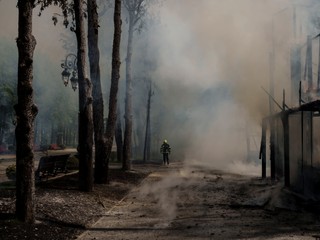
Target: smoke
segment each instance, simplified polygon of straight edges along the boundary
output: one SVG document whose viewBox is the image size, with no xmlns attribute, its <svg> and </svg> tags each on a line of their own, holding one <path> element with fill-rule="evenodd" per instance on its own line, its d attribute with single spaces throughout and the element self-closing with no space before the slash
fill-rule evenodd
<svg viewBox="0 0 320 240">
<path fill-rule="evenodd" d="M 293 33 L 293 26 L 292 22 L 293 10 L 292 4 L 305 4 L 305 1 L 275 0 L 168 0 L 150 10 L 161 19 L 159 24 L 154 24 L 140 36 L 135 35 L 133 76 L 141 79 L 146 66 L 145 61 L 152 58 L 156 63 L 150 75 L 156 86 L 152 102 L 152 113 L 151 128 L 154 134 L 154 149 L 158 150 L 163 139 L 167 139 L 172 147 L 172 160 L 191 159 L 187 161 L 220 168 L 236 165 L 247 158 L 247 137 L 252 135 L 255 142 L 253 151 L 259 151 L 260 120 L 269 113 L 269 99 L 261 88 L 269 89 L 270 73 L 270 53 L 275 49 L 275 100 L 282 102 L 282 89 L 286 90 L 288 98 L 290 98 L 290 82 L 289 59 Z M 51 7 L 43 12 L 41 17 L 37 17 L 38 9 L 34 10 L 34 22 L 33 31 L 37 41 L 35 60 L 35 81 L 42 87 L 41 94 L 47 89 L 54 93 L 61 91 L 60 72 L 59 64 L 65 55 L 60 38 L 64 28 L 60 25 L 54 26 L 51 19 L 52 14 L 60 13 L 59 8 Z M 101 19 L 100 37 L 102 58 L 101 63 L 103 89 L 108 89 L 110 74 L 110 55 L 112 31 L 112 10 Z M 2 11 L 0 24 L 1 28 L 1 35 L 13 40 L 17 37 L 17 13 L 16 2 L 4 0 L 0 2 Z M 143 116 L 145 109 L 141 96 L 146 95 L 138 86 L 134 90 L 135 112 Z M 127 25 L 123 23 L 122 50 L 122 67 L 121 78 L 124 79 L 125 55 Z M 304 24 L 307 18 L 304 10 L 304 17 L 297 21 L 297 27 Z M 54 98 L 47 90 L 40 100 Z M 45 65 L 39 58 L 47 57 Z M 123 103 L 123 96 L 119 95 L 119 102 Z M 317 3 L 309 0 L 307 4 Z M 251 126 L 249 133 L 246 126 Z M 44 81 L 49 87 L 43 86 Z M 146 119 L 140 116 L 142 122 Z M 257 154 L 255 161 L 259 162 Z M 301 12 L 297 6 L 297 13 Z"/>
<path fill-rule="evenodd" d="M 41 16 L 37 16 L 40 10 L 37 6 L 33 12 L 33 25 L 32 32 L 36 39 L 36 47 L 34 52 L 33 73 L 34 98 L 39 110 L 36 120 L 35 126 L 36 130 L 35 145 L 50 144 L 52 140 L 49 136 L 55 126 L 59 124 L 67 127 L 76 125 L 77 111 L 77 94 L 70 88 L 65 88 L 62 82 L 61 75 L 62 69 L 60 65 L 62 60 L 65 58 L 66 52 L 62 45 L 61 38 L 62 33 L 73 35 L 69 29 L 65 29 L 60 22 L 55 27 L 52 21 L 53 14 L 62 12 L 58 7 L 51 7 L 42 12 Z M 10 83 L 13 87 L 17 82 L 17 66 L 18 52 L 16 42 L 18 35 L 18 8 L 16 7 L 17 1 L 4 0 L 0 2 L 1 10 L 0 25 L 1 29 L 2 61 L 6 63 L 1 65 L 0 72 L 7 74 L 7 78 L 2 78 L 0 83 Z M 14 140 L 9 135 L 5 141 L 9 146 Z"/>
<path fill-rule="evenodd" d="M 161 119 L 161 139 L 168 139 L 172 146 L 173 153 L 172 158 L 213 167 L 222 169 L 235 167 L 234 171 L 238 171 L 239 164 L 247 159 L 247 141 L 248 135 L 253 136 L 256 143 L 253 149 L 256 153 L 254 167 L 258 161 L 261 119 L 269 113 L 268 96 L 261 87 L 268 89 L 270 78 L 270 53 L 272 49 L 273 38 L 283 42 L 291 36 L 291 28 L 290 21 L 285 21 L 291 15 L 285 12 L 283 16 L 277 16 L 277 27 L 272 31 L 272 22 L 275 18 L 274 14 L 278 11 L 291 6 L 290 0 L 277 1 L 229 0 L 224 1 L 206 0 L 197 1 L 191 0 L 180 1 L 172 0 L 165 1 L 160 11 L 161 24 L 157 28 L 153 29 L 150 35 L 152 45 L 157 51 L 157 67 L 153 77 L 161 92 L 159 99 L 155 96 L 154 103 L 158 109 L 162 109 L 162 114 L 157 115 L 156 119 Z M 288 69 L 288 54 L 287 49 L 277 55 L 278 74 L 283 76 L 277 80 L 276 97 L 279 101 L 283 89 L 289 79 Z M 246 132 L 247 126 L 251 126 L 250 133 Z M 162 102 L 157 106 L 157 100 Z"/>
<path fill-rule="evenodd" d="M 141 197 L 143 198 L 148 196 L 155 200 L 157 204 L 157 208 L 159 209 L 159 213 L 164 217 L 168 219 L 173 219 L 176 215 L 177 205 L 176 207 L 177 197 L 177 191 L 175 191 L 175 187 L 178 186 L 183 183 L 176 173 L 173 175 L 158 182 L 156 182 L 150 185 L 146 184 L 142 186 L 140 192 L 139 192 Z"/>
<path fill-rule="evenodd" d="M 158 123 L 161 139 L 168 139 L 172 149 L 171 160 L 184 160 L 183 168 L 160 181 L 143 187 L 142 196 L 151 195 L 158 205 L 159 212 L 169 219 L 176 218 L 180 200 L 191 196 L 183 196 L 177 186 L 182 188 L 197 184 L 192 173 L 195 166 L 206 169 L 217 169 L 240 174 L 260 176 L 261 168 L 259 157 L 262 118 L 269 114 L 269 98 L 260 87 L 269 90 L 270 74 L 270 54 L 274 54 L 274 71 L 275 99 L 281 105 L 283 88 L 286 92 L 286 104 L 293 106 L 290 102 L 290 49 L 299 36 L 302 42 L 306 40 L 307 24 L 306 9 L 296 8 L 296 27 L 293 23 L 293 9 L 290 1 L 252 1 L 248 0 L 238 1 L 204 1 L 184 1 L 181 7 L 181 1 L 166 1 L 161 11 L 161 24 L 149 35 L 158 63 L 153 78 L 159 89 L 154 96 L 153 105 L 154 116 L 153 121 Z M 266 171 L 270 173 L 270 165 Z"/>
<path fill-rule="evenodd" d="M 18 31 L 17 30 L 17 22 L 18 18 L 17 16 L 18 10 L 16 7 L 16 2 L 15 2 L 8 0 L 3 0 L 0 2 L 1 8 L 1 20 L 0 24 L 1 30 L 1 37 L 9 39 L 13 41 L 17 36 Z M 15 15 L 15 18 L 11 17 Z"/>
<path fill-rule="evenodd" d="M 174 169 L 169 175 L 166 171 L 166 177 L 157 182 L 157 178 L 161 177 L 161 172 L 153 173 L 148 177 L 156 180 L 144 184 L 140 187 L 139 192 L 141 198 L 149 198 L 149 202 L 155 202 L 159 215 L 165 219 L 169 221 L 173 219 L 177 216 L 178 207 L 177 203 L 183 199 L 183 203 L 188 203 L 188 200 L 197 198 L 197 196 L 192 196 L 187 189 L 191 187 L 201 187 L 202 183 L 198 179 L 203 180 L 204 174 L 199 173 L 193 168 L 185 167 L 181 169 Z"/>
<path fill-rule="evenodd" d="M 252 125 L 255 132 L 259 131 L 260 119 L 268 113 L 268 97 L 261 89 L 261 85 L 268 90 L 269 78 L 269 55 L 271 47 L 271 25 L 273 14 L 279 10 L 289 6 L 289 0 L 272 0 L 266 1 L 244 0 L 239 1 L 231 0 L 220 1 L 216 0 L 183 0 L 163 1 L 162 6 L 156 5 L 154 10 L 162 21 L 147 30 L 147 39 L 135 36 L 136 43 L 134 51 L 134 77 L 139 78 L 144 67 L 142 63 L 146 57 L 146 41 L 148 53 L 156 62 L 156 67 L 152 73 L 151 77 L 157 87 L 152 100 L 152 112 L 151 129 L 158 134 L 156 150 L 163 139 L 167 139 L 172 147 L 172 160 L 195 159 L 199 163 L 221 168 L 236 161 L 240 161 L 246 158 L 246 140 L 245 125 Z M 59 65 L 65 54 L 60 39 L 63 26 L 54 26 L 51 19 L 52 14 L 61 12 L 58 8 L 50 7 L 38 18 L 38 9 L 34 10 L 34 22 L 33 31 L 37 41 L 35 53 L 35 84 L 39 84 L 41 99 L 55 99 L 57 94 L 63 87 L 60 78 L 61 69 Z M 14 39 L 17 35 L 17 9 L 12 1 L 4 0 L 0 2 L 2 9 L 6 9 L 1 16 L 1 34 Z M 103 80 L 102 85 L 108 85 L 110 75 L 109 68 L 105 67 L 112 41 L 104 41 L 106 38 L 99 41 L 110 43 L 101 45 Z M 111 13 L 105 18 L 101 18 L 101 36 L 112 36 L 110 24 Z M 135 89 L 134 101 L 145 93 Z M 145 107 L 140 103 L 136 108 L 138 113 L 145 112 Z M 123 43 L 126 42 L 126 27 L 123 23 Z M 280 59 L 278 66 L 286 65 L 286 61 Z M 123 61 L 121 79 L 125 78 L 123 71 L 125 65 Z M 46 57 L 46 64 L 38 59 Z M 122 95 L 118 102 L 123 103 Z M 45 89 L 50 89 L 53 96 Z M 126 51 L 122 51 L 123 57 Z"/>
</svg>

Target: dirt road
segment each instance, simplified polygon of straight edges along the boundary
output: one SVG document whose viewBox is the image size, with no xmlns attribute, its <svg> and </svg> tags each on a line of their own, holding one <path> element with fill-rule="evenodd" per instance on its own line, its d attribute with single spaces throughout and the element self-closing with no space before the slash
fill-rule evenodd
<svg viewBox="0 0 320 240">
<path fill-rule="evenodd" d="M 320 233 L 320 223 L 318 215 L 307 212 L 301 208 L 296 198 L 290 192 L 282 190 L 282 184 L 275 184 L 255 178 L 233 174 L 229 174 L 218 171 L 191 166 L 187 167 L 179 163 L 174 163 L 169 166 L 163 166 L 144 180 L 140 186 L 134 190 L 114 207 L 104 214 L 98 222 L 77 238 L 82 240 L 95 239 L 138 239 L 142 240 L 157 239 L 175 240 L 182 239 L 315 239 Z"/>
</svg>

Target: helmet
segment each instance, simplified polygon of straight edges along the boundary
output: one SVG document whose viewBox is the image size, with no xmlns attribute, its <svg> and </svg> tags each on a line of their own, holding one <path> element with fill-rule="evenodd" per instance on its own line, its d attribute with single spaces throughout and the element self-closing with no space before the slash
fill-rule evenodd
<svg viewBox="0 0 320 240">
<path fill-rule="evenodd" d="M 167 143 L 167 140 L 165 138 L 164 143 Z"/>
</svg>

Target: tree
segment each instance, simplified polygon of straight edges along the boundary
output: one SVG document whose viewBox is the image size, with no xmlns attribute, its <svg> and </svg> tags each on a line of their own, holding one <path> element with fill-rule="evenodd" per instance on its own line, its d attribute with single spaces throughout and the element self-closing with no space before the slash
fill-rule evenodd
<svg viewBox="0 0 320 240">
<path fill-rule="evenodd" d="M 103 137 L 104 133 L 103 114 L 103 99 L 101 87 L 99 62 L 100 56 L 98 45 L 98 30 L 99 26 L 98 21 L 97 0 L 87 0 L 87 15 L 84 11 L 85 1 L 74 1 L 62 0 L 45 0 L 46 4 L 43 4 L 43 8 L 51 4 L 59 5 L 62 10 L 62 15 L 64 18 L 63 24 L 67 27 L 71 24 L 70 31 L 75 31 L 77 40 L 77 63 L 79 87 L 79 134 L 78 149 L 80 154 L 79 181 L 80 189 L 86 191 L 91 191 L 93 188 L 93 169 L 92 150 L 93 143 L 92 139 L 94 134 L 95 148 L 95 161 L 96 165 L 95 178 L 99 178 L 97 172 L 100 168 L 102 159 L 101 158 L 103 152 L 105 152 L 105 146 Z M 88 15 L 88 44 L 90 71 L 91 82 L 87 77 L 85 65 L 85 50 L 87 46 L 85 41 L 84 18 Z M 67 50 L 73 47 L 68 40 L 63 43 Z M 57 23 L 59 14 L 57 14 L 52 17 L 55 25 Z M 68 20 L 71 15 L 72 17 L 71 21 Z M 83 137 L 91 138 L 85 140 Z M 78 65 L 82 65 L 81 69 Z"/>
<path fill-rule="evenodd" d="M 86 63 L 86 41 L 84 23 L 86 13 L 84 11 L 85 0 L 75 0 L 71 3 L 67 0 L 41 0 L 41 11 L 52 4 L 57 5 L 62 9 L 62 14 L 64 19 L 63 23 L 66 28 L 70 23 L 68 18 L 71 14 L 72 18 L 70 30 L 76 32 L 77 46 L 77 65 L 79 89 L 79 111 L 78 122 L 79 120 L 78 129 L 78 141 L 79 163 L 79 189 L 83 191 L 93 191 L 93 122 L 92 108 L 93 103 L 92 94 L 92 84 L 89 78 L 87 78 Z M 52 19 L 55 25 L 58 21 L 57 16 L 53 16 Z M 93 26 L 93 30 L 95 31 L 97 26 Z M 40 11 L 39 15 L 41 15 Z"/>
<path fill-rule="evenodd" d="M 143 26 L 143 17 L 146 15 L 149 1 L 145 0 L 124 0 L 124 5 L 128 12 L 128 22 L 129 26 L 128 31 L 127 56 L 126 57 L 126 76 L 125 111 L 125 130 L 124 134 L 123 157 L 123 169 L 127 170 L 131 169 L 131 162 L 130 162 L 132 146 L 132 71 L 131 67 L 133 50 L 132 48 L 133 38 L 133 34 L 135 30 L 141 30 Z"/>
<path fill-rule="evenodd" d="M 120 75 L 120 67 L 121 63 L 120 58 L 120 54 L 121 32 L 121 23 L 122 25 L 121 16 L 121 0 L 115 0 L 114 17 L 114 35 L 113 42 L 112 61 L 111 84 L 110 88 L 109 101 L 109 110 L 106 131 L 105 135 L 106 145 L 106 159 L 107 161 L 105 166 L 108 167 L 108 162 L 110 158 L 112 149 L 114 135 L 115 133 L 115 128 L 117 116 L 117 101 L 118 87 Z"/>
<path fill-rule="evenodd" d="M 14 114 L 13 110 L 14 111 L 13 107 L 17 102 L 16 90 L 16 85 L 12 85 L 14 84 L 10 82 L 6 82 L 8 83 L 4 83 L 0 84 L 0 117 L 1 115 L 0 124 L 0 145 L 3 143 L 8 143 L 6 137 L 6 135 L 10 134 L 12 126 L 14 123 L 13 118 Z M 15 138 L 10 136 L 10 140 Z"/>
<path fill-rule="evenodd" d="M 120 107 L 118 102 L 117 111 L 117 118 L 116 122 L 115 137 L 116 144 L 117 150 L 117 159 L 118 161 L 123 163 L 123 147 L 122 130 L 121 116 L 121 112 Z"/>
<path fill-rule="evenodd" d="M 18 0 L 19 15 L 18 20 L 18 36 L 17 40 L 18 54 L 18 84 L 17 88 L 18 98 L 18 102 L 15 106 L 16 118 L 17 123 L 15 131 L 16 135 L 16 214 L 18 219 L 27 223 L 34 223 L 35 219 L 34 193 L 35 189 L 34 180 L 34 154 L 33 150 L 34 128 L 34 121 L 38 111 L 37 107 L 34 103 L 33 98 L 33 89 L 32 85 L 33 77 L 33 55 L 36 45 L 36 41 L 32 33 L 32 17 L 35 0 Z"/>
<path fill-rule="evenodd" d="M 150 159 L 151 145 L 151 139 L 150 122 L 150 118 L 151 102 L 151 98 L 153 94 L 151 81 L 150 80 L 148 94 L 147 106 L 146 123 L 145 138 L 144 147 L 143 162 L 146 162 L 147 159 Z"/>
<path fill-rule="evenodd" d="M 93 117 L 94 131 L 95 153 L 95 161 L 94 178 L 96 183 L 102 183 L 106 182 L 102 179 L 106 178 L 107 172 L 105 165 L 106 159 L 104 159 L 105 155 L 106 147 L 104 139 L 104 109 L 102 91 L 101 87 L 100 72 L 99 62 L 100 56 L 98 45 L 98 30 L 99 26 L 98 19 L 97 4 L 96 0 L 88 0 L 88 46 L 89 54 L 90 72 L 90 76 L 92 81 L 93 89 Z"/>
<path fill-rule="evenodd" d="M 7 40 L 2 40 L 0 44 L 1 59 L 0 60 L 0 77 L 1 81 L 0 86 L 0 117 L 1 115 L 0 124 L 0 145 L 3 143 L 10 146 L 11 151 L 15 143 L 15 136 L 14 132 L 15 128 L 14 124 L 15 115 L 13 106 L 17 103 L 17 66 L 18 56 L 12 53 L 16 51 L 17 47 L 13 45 Z"/>
<path fill-rule="evenodd" d="M 93 191 L 93 161 L 92 157 L 93 151 L 93 130 L 92 107 L 92 86 L 91 81 L 87 78 L 86 67 L 86 45 L 84 23 L 83 0 L 74 0 L 74 8 L 76 28 L 75 30 L 77 39 L 77 67 L 78 71 L 79 91 L 79 147 L 78 145 L 79 153 L 79 186 L 80 190 L 85 191 Z"/>
</svg>

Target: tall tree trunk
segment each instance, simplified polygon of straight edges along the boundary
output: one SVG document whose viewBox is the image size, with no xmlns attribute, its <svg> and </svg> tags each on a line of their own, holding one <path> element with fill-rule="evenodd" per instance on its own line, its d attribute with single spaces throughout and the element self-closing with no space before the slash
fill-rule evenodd
<svg viewBox="0 0 320 240">
<path fill-rule="evenodd" d="M 18 94 L 18 102 L 15 108 L 17 119 L 17 123 L 15 132 L 16 136 L 16 214 L 18 219 L 24 222 L 30 223 L 34 223 L 35 219 L 35 214 L 34 195 L 35 189 L 34 180 L 35 176 L 34 171 L 34 154 L 33 150 L 34 136 L 34 121 L 37 114 L 38 110 L 33 101 L 33 89 L 32 85 L 33 77 L 33 55 L 36 44 L 36 40 L 32 34 L 32 13 L 34 5 L 34 0 L 20 0 L 18 3 L 19 12 L 17 45 L 19 54 L 18 67 L 18 86 L 17 90 Z"/>
<path fill-rule="evenodd" d="M 55 135 L 54 123 L 52 121 L 51 124 L 51 131 L 50 140 L 50 144 L 53 143 L 54 143 Z"/>
<path fill-rule="evenodd" d="M 0 127 L 0 143 L 1 145 L 4 141 L 4 134 L 6 130 L 7 114 L 7 112 L 6 108 L 0 106 L 0 114 L 1 118 Z"/>
<path fill-rule="evenodd" d="M 118 104 L 117 111 L 117 116 L 116 125 L 115 134 L 115 138 L 117 149 L 117 160 L 120 162 L 124 161 L 123 160 L 123 145 L 122 132 L 121 115 L 120 108 Z"/>
<path fill-rule="evenodd" d="M 127 47 L 126 70 L 126 87 L 125 110 L 125 130 L 124 135 L 123 158 L 123 169 L 126 170 L 130 170 L 131 168 L 131 160 L 132 134 L 132 82 L 131 69 L 132 51 L 133 29 L 133 18 L 132 14 L 134 13 L 129 12 L 129 20 L 128 43 Z"/>
<path fill-rule="evenodd" d="M 93 117 L 94 131 L 95 153 L 95 159 L 94 178 L 96 183 L 104 183 L 103 179 L 107 172 L 104 165 L 107 160 L 103 158 L 106 156 L 105 151 L 106 151 L 104 137 L 104 107 L 103 100 L 100 77 L 100 72 L 99 61 L 100 55 L 98 45 L 98 30 L 99 26 L 98 21 L 97 5 L 96 0 L 88 0 L 88 46 L 89 52 L 90 74 L 92 82 L 93 88 Z"/>
<path fill-rule="evenodd" d="M 93 191 L 93 161 L 92 157 L 93 151 L 93 130 L 92 107 L 92 86 L 91 81 L 87 78 L 86 69 L 86 43 L 84 23 L 83 2 L 82 0 L 74 0 L 74 6 L 76 27 L 77 47 L 77 66 L 78 70 L 79 92 L 79 152 L 79 189 L 83 191 Z"/>
<path fill-rule="evenodd" d="M 143 162 L 146 162 L 147 159 L 151 160 L 150 159 L 150 152 L 151 142 L 150 125 L 150 114 L 151 104 L 152 90 L 151 83 L 150 81 L 150 85 L 148 93 L 147 110 L 146 123 L 145 138 L 144 149 Z"/>
<path fill-rule="evenodd" d="M 109 161 L 111 154 L 115 129 L 117 114 L 117 102 L 118 86 L 120 75 L 120 67 L 121 63 L 120 58 L 120 54 L 121 32 L 121 23 L 122 25 L 121 16 L 121 0 L 115 0 L 114 19 L 114 36 L 113 43 L 112 64 L 111 83 L 109 99 L 109 111 L 108 115 L 106 131 L 105 135 L 106 143 L 106 168 L 108 167 Z"/>
</svg>

